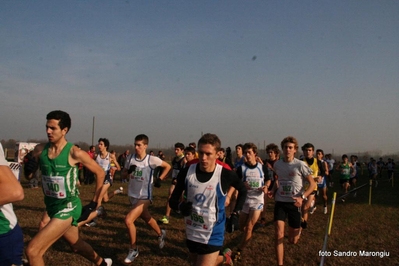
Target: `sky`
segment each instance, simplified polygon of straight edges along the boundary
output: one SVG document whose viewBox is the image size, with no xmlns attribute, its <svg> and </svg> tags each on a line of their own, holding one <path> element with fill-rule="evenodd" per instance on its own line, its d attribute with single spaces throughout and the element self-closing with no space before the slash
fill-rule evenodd
<svg viewBox="0 0 399 266">
<path fill-rule="evenodd" d="M 150 147 L 170 147 L 177 142 L 197 142 L 202 133 L 215 133 L 220 137 L 223 147 L 234 147 L 237 143 L 253 142 L 261 148 L 270 143 L 280 144 L 283 138 L 290 135 L 297 138 L 300 146 L 308 142 L 328 153 L 353 153 L 367 151 L 386 154 L 398 152 L 399 110 L 399 1 L 255 1 L 23 1 L 9 1 L 0 1 L 0 139 L 9 140 L 46 139 L 45 126 L 47 113 L 53 110 L 64 110 L 72 116 L 72 127 L 66 138 L 72 142 L 92 142 L 92 129 L 94 120 L 94 144 L 100 136 L 108 138 L 111 144 L 132 144 L 136 135 L 143 133 L 150 137 Z"/>
</svg>

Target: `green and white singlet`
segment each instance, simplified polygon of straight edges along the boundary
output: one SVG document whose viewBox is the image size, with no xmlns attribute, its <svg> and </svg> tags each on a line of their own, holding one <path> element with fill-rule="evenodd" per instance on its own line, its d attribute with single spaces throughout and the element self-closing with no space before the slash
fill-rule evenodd
<svg viewBox="0 0 399 266">
<path fill-rule="evenodd" d="M 68 213 L 66 212 L 77 211 L 81 208 L 81 203 L 78 196 L 79 192 L 76 185 L 78 178 L 78 166 L 69 164 L 69 157 L 70 151 L 74 144 L 68 142 L 60 153 L 56 158 L 52 159 L 48 158 L 48 150 L 51 144 L 47 144 L 44 148 L 40 156 L 40 167 L 42 174 L 42 184 L 46 209 L 51 218 L 61 212 Z M 58 218 L 62 218 L 62 215 Z"/>
</svg>

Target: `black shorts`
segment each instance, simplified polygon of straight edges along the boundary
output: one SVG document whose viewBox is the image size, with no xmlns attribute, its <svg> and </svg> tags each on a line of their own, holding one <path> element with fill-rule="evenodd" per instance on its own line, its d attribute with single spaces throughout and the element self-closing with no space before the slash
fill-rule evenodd
<svg viewBox="0 0 399 266">
<path fill-rule="evenodd" d="M 290 227 L 295 229 L 300 228 L 301 222 L 301 208 L 294 205 L 294 202 L 275 202 L 274 215 L 274 221 L 285 221 L 288 216 L 288 224 Z"/>
<path fill-rule="evenodd" d="M 213 253 L 221 250 L 222 246 L 216 246 L 205 244 L 200 243 L 192 241 L 187 239 L 186 242 L 186 244 L 188 248 L 190 253 L 192 253 L 200 255 L 204 255 Z"/>
</svg>

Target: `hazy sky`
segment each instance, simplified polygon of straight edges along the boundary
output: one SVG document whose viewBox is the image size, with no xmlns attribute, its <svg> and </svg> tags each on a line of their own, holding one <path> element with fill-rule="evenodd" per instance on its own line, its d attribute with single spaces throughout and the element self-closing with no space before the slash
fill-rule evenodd
<svg viewBox="0 0 399 266">
<path fill-rule="evenodd" d="M 246 142 L 253 142 L 261 147 L 272 142 L 279 144 L 285 136 L 294 135 L 301 145 L 310 142 L 328 152 L 336 153 L 365 151 L 398 152 L 399 115 L 399 1 L 144 1 L 53 1 L 0 1 L 0 109 L 1 139 L 45 139 L 45 116 L 50 111 L 60 109 L 68 112 L 72 118 L 72 127 L 67 136 L 69 141 L 91 143 L 93 117 L 95 117 L 95 144 L 100 136 L 109 138 L 111 145 L 132 143 L 136 134 L 144 133 L 150 136 L 150 147 L 169 147 L 176 142 L 188 143 L 199 139 L 201 132 L 218 133 L 224 147 Z"/>
</svg>

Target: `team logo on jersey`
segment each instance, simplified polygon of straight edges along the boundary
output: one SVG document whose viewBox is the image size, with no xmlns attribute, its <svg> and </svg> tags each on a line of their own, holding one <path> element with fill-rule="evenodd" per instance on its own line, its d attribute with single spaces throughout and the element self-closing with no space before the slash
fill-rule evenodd
<svg viewBox="0 0 399 266">
<path fill-rule="evenodd" d="M 206 187 L 206 190 L 213 190 L 214 189 L 212 185 L 210 185 Z"/>
<path fill-rule="evenodd" d="M 195 199 L 197 203 L 201 203 L 205 202 L 206 198 L 206 196 L 204 194 L 200 193 L 201 194 L 197 194 L 194 196 L 194 200 Z"/>
</svg>

